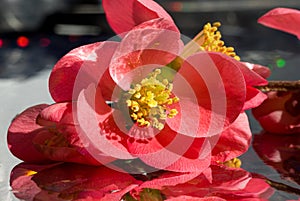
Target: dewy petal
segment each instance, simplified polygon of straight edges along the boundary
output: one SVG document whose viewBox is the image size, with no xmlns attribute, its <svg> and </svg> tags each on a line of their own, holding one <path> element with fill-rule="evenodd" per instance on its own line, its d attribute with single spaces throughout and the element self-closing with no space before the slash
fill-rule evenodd
<svg viewBox="0 0 300 201">
<path fill-rule="evenodd" d="M 258 19 L 258 22 L 266 26 L 283 31 L 295 35 L 300 39 L 300 11 L 295 9 L 287 8 L 275 8 L 268 12 Z"/>
<path fill-rule="evenodd" d="M 121 34 L 129 31 L 134 27 L 146 21 L 158 18 L 163 18 L 169 21 L 175 25 L 170 15 L 158 4 L 154 1 L 150 0 L 129 0 L 125 1 L 121 0 L 113 0 L 115 1 L 107 0 L 103 0 L 102 3 L 106 16 L 107 20 L 111 27 L 117 34 Z"/>
<path fill-rule="evenodd" d="M 180 99 L 179 104 L 181 108 L 175 118 L 168 118 L 167 122 L 171 129 L 186 135 L 194 137 L 203 137 L 212 136 L 220 133 L 236 119 L 242 110 L 246 97 L 246 84 L 243 75 L 241 71 L 239 62 L 223 54 L 210 52 L 200 52 L 189 57 L 180 69 L 174 80 L 173 86 L 173 92 Z M 195 123 L 184 123 L 189 121 Z"/>
<path fill-rule="evenodd" d="M 212 151 L 212 162 L 224 162 L 239 156 L 247 151 L 250 145 L 250 142 L 252 135 L 249 125 L 248 119 L 246 114 L 245 113 L 241 113 L 234 123 L 229 126 L 224 132 L 222 132 L 217 143 L 214 147 Z"/>
<path fill-rule="evenodd" d="M 82 46 L 72 50 L 59 60 L 54 67 L 51 73 L 49 80 L 49 88 L 52 98 L 57 102 L 71 101 L 75 98 L 76 99 L 80 91 L 84 88 L 91 83 L 97 83 L 100 81 L 101 77 L 107 69 L 112 55 L 117 47 L 118 43 L 109 41 L 110 42 L 99 42 Z M 79 73 L 80 77 L 77 77 Z M 74 95 L 74 98 L 71 97 Z"/>
<path fill-rule="evenodd" d="M 42 155 L 36 148 L 33 142 L 33 140 L 39 133 L 43 128 L 40 125 L 36 124 L 36 120 L 39 114 L 42 110 L 48 106 L 47 104 L 42 104 L 31 107 L 27 109 L 17 116 L 15 118 L 12 122 L 8 130 L 7 140 L 8 142 L 8 146 L 10 150 L 15 156 L 24 161 L 33 162 L 41 162 L 49 159 Z"/>
<path fill-rule="evenodd" d="M 109 69 L 111 75 L 114 81 L 124 89 L 127 90 L 130 85 L 133 81 L 140 81 L 147 75 L 149 68 L 165 66 L 171 62 L 181 51 L 183 44 L 180 38 L 180 33 L 174 31 L 174 26 L 169 21 L 159 18 L 141 24 L 126 34 L 113 56 Z"/>
</svg>

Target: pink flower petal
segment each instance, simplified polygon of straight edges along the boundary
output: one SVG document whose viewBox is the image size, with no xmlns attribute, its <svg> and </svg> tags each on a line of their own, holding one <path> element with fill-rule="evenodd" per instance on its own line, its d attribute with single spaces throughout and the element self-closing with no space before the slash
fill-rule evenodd
<svg viewBox="0 0 300 201">
<path fill-rule="evenodd" d="M 264 78 L 268 78 L 271 74 L 271 72 L 270 68 L 257 64 L 254 64 L 246 62 L 242 62 L 245 66 L 258 74 L 262 77 Z"/>
<path fill-rule="evenodd" d="M 59 60 L 54 67 L 51 73 L 49 80 L 49 88 L 52 98 L 57 102 L 71 101 L 75 98 L 76 99 L 80 91 L 84 88 L 91 83 L 98 83 L 107 68 L 108 68 L 111 57 L 117 47 L 118 43 L 114 42 L 99 42 L 91 44 L 82 46 L 72 50 Z M 112 88 L 108 85 L 113 81 L 111 81 L 103 86 L 104 90 L 106 88 Z M 109 81 L 109 77 L 105 80 Z M 75 96 L 72 98 L 73 94 Z M 104 81 L 101 83 L 105 83 Z"/>
<path fill-rule="evenodd" d="M 212 136 L 220 133 L 236 119 L 242 110 L 246 96 L 246 89 L 244 77 L 241 71 L 239 62 L 223 54 L 210 52 L 200 52 L 188 58 L 181 68 L 176 76 L 173 84 L 174 86 L 173 92 L 180 99 L 179 104 L 181 108 L 180 114 L 171 119 L 167 119 L 167 122 L 171 129 L 193 137 L 203 137 Z M 192 123 L 185 123 L 190 121 Z"/>
<path fill-rule="evenodd" d="M 34 138 L 33 141 L 38 149 L 48 158 L 52 160 L 57 161 L 73 162 L 94 165 L 98 165 L 108 163 L 116 159 L 98 152 L 98 158 L 101 158 L 101 160 L 96 160 L 88 151 L 79 134 L 80 130 L 77 126 L 79 124 L 73 120 L 74 110 L 71 102 L 66 103 L 57 103 L 50 106 L 46 108 L 42 111 L 39 119 L 38 120 L 39 123 L 44 126 L 44 130 L 39 133 L 39 135 Z M 89 149 L 93 149 L 90 146 Z"/>
<path fill-rule="evenodd" d="M 117 34 L 121 34 L 129 31 L 134 27 L 146 21 L 158 18 L 163 18 L 170 21 L 170 22 L 174 23 L 172 19 L 168 13 L 158 4 L 154 1 L 150 0 L 130 0 L 126 1 L 118 0 L 113 1 L 109 0 L 103 0 L 102 2 L 105 12 L 107 20 L 111 27 Z"/>
<path fill-rule="evenodd" d="M 224 162 L 236 157 L 237 157 L 246 152 L 250 145 L 250 142 L 252 135 L 249 125 L 248 119 L 246 114 L 245 113 L 241 113 L 234 123 L 232 124 L 221 134 L 217 143 L 214 147 L 212 151 L 212 161 Z"/>
<path fill-rule="evenodd" d="M 45 126 L 56 126 L 56 124 L 60 123 L 64 123 L 72 125 L 74 125 L 74 122 L 72 116 L 72 105 L 70 102 L 66 102 L 64 103 L 59 103 L 51 105 L 42 110 L 39 115 L 37 119 L 37 123 L 40 125 Z"/>
<path fill-rule="evenodd" d="M 266 26 L 283 31 L 295 35 L 300 39 L 300 11 L 295 9 L 287 8 L 275 8 L 264 15 L 258 19 L 258 22 Z"/>
<path fill-rule="evenodd" d="M 179 53 L 183 47 L 183 43 L 180 39 L 180 34 L 174 30 L 174 26 L 169 21 L 159 18 L 144 23 L 136 27 L 125 35 L 119 46 L 116 50 L 109 68 L 109 70 L 113 80 L 123 89 L 128 90 L 130 85 L 135 82 L 140 81 L 154 68 L 156 68 L 164 66 L 171 62 Z"/>
<path fill-rule="evenodd" d="M 247 87 L 246 99 L 245 104 L 243 108 L 243 110 L 245 110 L 253 108 L 259 106 L 267 97 L 264 93 L 253 87 L 255 86 L 259 86 L 266 85 L 268 84 L 267 80 L 263 78 L 260 74 L 256 73 L 254 69 L 258 70 L 259 69 L 260 71 L 258 72 L 262 73 L 262 69 L 263 70 L 269 69 L 268 68 L 261 66 L 255 65 L 251 66 L 253 69 L 249 68 L 249 64 L 242 62 L 240 63 L 240 68 L 244 76 Z M 264 76 L 266 76 L 265 73 Z"/>
<path fill-rule="evenodd" d="M 153 137 L 143 138 L 145 139 L 139 139 L 129 138 L 128 145 L 128 150 L 133 154 L 139 157 L 142 161 L 151 166 L 160 169 L 179 172 L 201 172 L 209 166 L 210 162 L 210 152 L 211 154 L 210 144 L 206 142 L 205 138 L 192 138 L 188 136 L 182 135 L 173 131 L 166 125 L 164 126 L 166 127 Z"/>
<path fill-rule="evenodd" d="M 128 137 L 123 132 L 116 123 L 113 114 L 114 110 L 107 105 L 106 104 L 103 99 L 99 101 L 99 96 L 100 94 L 96 96 L 97 92 L 94 85 L 90 85 L 87 89 L 83 90 L 79 95 L 78 102 L 74 103 L 74 107 L 76 108 L 76 112 L 75 117 L 78 122 L 78 127 L 77 131 L 80 138 L 84 144 L 89 145 L 85 147 L 93 157 L 94 156 L 97 159 L 102 160 L 102 158 L 98 158 L 99 152 L 107 156 L 114 157 L 120 159 L 131 159 L 133 158 L 124 146 Z M 107 112 L 101 111 L 102 109 Z M 100 103 L 96 104 L 97 101 Z"/>
<path fill-rule="evenodd" d="M 252 109 L 252 112 L 254 116 L 259 122 L 263 129 L 271 133 L 280 134 L 291 134 L 300 132 L 300 118 L 299 109 L 297 109 L 297 105 L 299 101 L 299 95 L 291 93 L 267 92 L 268 99 L 264 101 L 261 105 L 256 108 Z"/>
<path fill-rule="evenodd" d="M 268 84 L 268 83 L 264 76 L 266 76 L 271 73 L 270 72 L 269 68 L 263 66 L 259 66 L 259 65 L 242 62 L 240 62 L 240 68 L 242 72 L 246 82 L 247 86 L 259 86 Z M 262 74 L 259 74 L 260 73 Z"/>
<path fill-rule="evenodd" d="M 246 101 L 244 105 L 243 110 L 246 110 L 254 108 L 260 105 L 267 99 L 267 95 L 261 91 L 253 87 L 249 86 L 247 86 L 247 92 Z"/>
<path fill-rule="evenodd" d="M 17 116 L 15 118 L 12 122 L 8 130 L 7 140 L 8 142 L 8 146 L 10 150 L 15 156 L 24 161 L 33 162 L 42 162 L 48 160 L 47 157 L 43 156 L 36 148 L 33 142 L 33 140 L 39 133 L 43 128 L 40 125 L 36 124 L 37 117 L 42 110 L 48 106 L 47 104 L 42 104 L 31 107 L 27 109 Z"/>
</svg>

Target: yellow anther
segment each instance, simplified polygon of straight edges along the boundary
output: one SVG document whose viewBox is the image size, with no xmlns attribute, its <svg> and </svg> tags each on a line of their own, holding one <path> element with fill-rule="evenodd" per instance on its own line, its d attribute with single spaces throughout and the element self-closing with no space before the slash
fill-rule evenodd
<svg viewBox="0 0 300 201">
<path fill-rule="evenodd" d="M 126 100 L 127 106 L 130 107 L 131 105 L 131 100 Z"/>
<path fill-rule="evenodd" d="M 223 163 L 225 165 L 228 167 L 235 168 L 240 168 L 242 163 L 240 159 L 236 158 L 234 158 L 230 160 Z"/>
<path fill-rule="evenodd" d="M 136 113 L 132 113 L 131 116 L 133 120 L 137 120 L 138 118 L 137 114 Z"/>
<path fill-rule="evenodd" d="M 171 100 L 173 100 L 173 103 L 177 103 L 179 100 L 179 98 L 177 97 L 175 97 Z"/>
<path fill-rule="evenodd" d="M 232 57 L 236 59 L 236 60 L 240 60 L 240 59 L 234 52 L 234 48 L 232 47 L 226 47 L 224 41 L 221 40 L 222 36 L 220 32 L 218 29 L 221 25 L 221 23 L 220 22 L 216 22 L 211 25 L 212 24 L 208 23 L 205 25 L 204 26 L 200 36 L 195 37 L 194 41 L 198 43 L 201 47 L 201 49 L 205 50 L 206 51 L 220 52 Z"/>
<path fill-rule="evenodd" d="M 221 25 L 221 23 L 219 22 L 214 22 L 213 25 L 215 27 L 220 27 Z"/>
<path fill-rule="evenodd" d="M 37 174 L 37 172 L 32 170 L 28 170 L 26 173 L 26 176 L 31 176 L 35 174 Z"/>
<path fill-rule="evenodd" d="M 141 94 L 138 92 L 134 94 L 134 97 L 138 99 L 141 97 Z"/>
<path fill-rule="evenodd" d="M 149 76 L 143 79 L 140 83 L 133 86 L 128 92 L 124 94 L 125 102 L 129 110 L 130 115 L 133 121 L 137 123 L 138 126 L 144 127 L 151 126 L 158 129 L 163 129 L 164 125 L 161 121 L 163 121 L 167 118 L 173 118 L 177 115 L 178 111 L 175 109 L 170 108 L 173 104 L 178 102 L 179 98 L 172 95 L 171 91 L 174 86 L 166 79 L 157 80 L 157 76 L 161 74 L 161 69 L 155 69 Z"/>
<path fill-rule="evenodd" d="M 178 113 L 179 112 L 175 109 L 171 109 L 169 112 L 168 117 L 171 118 L 175 117 Z"/>
</svg>

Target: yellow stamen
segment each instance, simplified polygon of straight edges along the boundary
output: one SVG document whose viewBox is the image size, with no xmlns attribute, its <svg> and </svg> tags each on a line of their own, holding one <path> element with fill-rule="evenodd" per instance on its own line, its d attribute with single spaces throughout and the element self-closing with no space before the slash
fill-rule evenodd
<svg viewBox="0 0 300 201">
<path fill-rule="evenodd" d="M 132 120 L 142 127 L 146 127 L 151 126 L 160 130 L 164 128 L 164 124 L 161 122 L 167 118 L 174 118 L 179 112 L 175 109 L 170 107 L 180 99 L 171 93 L 173 86 L 168 79 L 158 79 L 157 76 L 161 76 L 161 69 L 155 69 L 148 77 L 143 79 L 140 83 L 133 86 L 128 92 L 124 94 L 125 102 L 129 110 L 130 116 Z"/>
<path fill-rule="evenodd" d="M 212 24 L 210 23 L 206 23 L 208 24 L 204 25 L 203 30 L 194 37 L 192 41 L 187 44 L 184 49 L 182 55 L 181 53 L 181 58 L 186 58 L 191 55 L 197 52 L 205 50 L 206 51 L 219 52 L 227 55 L 230 56 L 239 61 L 240 57 L 234 52 L 234 48 L 232 47 L 226 47 L 224 41 L 220 39 L 223 37 L 218 29 L 221 25 L 221 23 L 220 22 L 216 22 Z M 171 67 L 175 70 L 179 69 L 182 62 L 180 58 L 176 58 L 172 63 Z"/>
<path fill-rule="evenodd" d="M 203 50 L 216 52 L 220 52 L 227 55 L 232 57 L 236 59 L 236 60 L 240 60 L 239 56 L 237 56 L 235 52 L 233 47 L 226 47 L 224 41 L 221 40 L 221 36 L 222 38 L 220 31 L 218 31 L 218 29 L 221 25 L 221 23 L 220 22 L 216 22 L 212 25 L 209 23 L 206 24 L 203 29 L 202 33 L 204 38 L 201 40 L 199 40 L 199 39 L 195 41 L 204 49 Z M 199 44 L 198 41 L 201 43 Z"/>
<path fill-rule="evenodd" d="M 240 168 L 242 163 L 240 159 L 236 158 L 234 158 L 230 160 L 223 163 L 225 166 L 233 168 Z"/>
<path fill-rule="evenodd" d="M 28 170 L 27 172 L 26 170 L 26 176 L 31 176 L 35 174 L 37 174 L 37 172 L 32 170 Z"/>
</svg>

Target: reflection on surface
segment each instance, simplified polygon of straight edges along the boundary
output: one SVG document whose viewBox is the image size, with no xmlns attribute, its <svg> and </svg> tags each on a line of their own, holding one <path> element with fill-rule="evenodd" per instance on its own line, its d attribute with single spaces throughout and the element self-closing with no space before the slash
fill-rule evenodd
<svg viewBox="0 0 300 201">
<path fill-rule="evenodd" d="M 60 163 L 44 165 L 39 165 L 24 163 L 20 163 L 12 169 L 10 181 L 12 189 L 16 197 L 23 200 L 49 200 L 53 201 L 70 200 L 102 200 L 117 201 L 122 199 L 122 197 L 126 200 L 160 200 L 185 196 L 197 198 L 210 197 L 229 200 L 242 200 L 252 198 L 268 199 L 273 194 L 273 189 L 266 183 L 264 179 L 256 178 L 248 172 L 240 168 L 230 168 L 222 166 L 211 166 L 209 170 L 198 175 L 187 173 L 179 173 L 165 172 L 161 171 L 146 175 L 132 175 L 110 169 L 104 166 L 92 166 L 67 163 Z"/>
<path fill-rule="evenodd" d="M 285 180 L 286 180 L 296 183 L 296 188 L 293 188 L 293 192 L 299 195 L 300 191 L 300 139 L 299 135 L 276 135 L 271 133 L 267 133 L 263 132 L 264 133 L 254 135 L 253 144 L 252 146 L 261 159 L 268 165 L 275 169 L 281 176 Z M 284 188 L 280 190 L 285 190 L 289 191 L 289 186 L 279 186 L 279 188 Z"/>
</svg>

